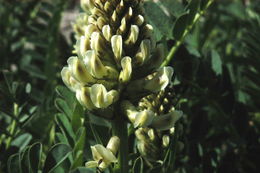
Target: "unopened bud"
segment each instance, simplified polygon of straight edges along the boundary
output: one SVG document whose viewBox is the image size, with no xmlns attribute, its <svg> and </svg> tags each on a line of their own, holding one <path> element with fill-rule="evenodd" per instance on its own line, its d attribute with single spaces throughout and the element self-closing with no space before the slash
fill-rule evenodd
<svg viewBox="0 0 260 173">
<path fill-rule="evenodd" d="M 155 133 L 154 129 L 149 129 L 148 134 L 149 137 L 151 141 L 154 141 L 155 139 Z"/>
<path fill-rule="evenodd" d="M 104 25 L 102 29 L 102 32 L 104 36 L 107 41 L 110 41 L 112 34 L 111 29 L 109 25 Z"/>
<path fill-rule="evenodd" d="M 125 44 L 130 45 L 131 45 L 135 44 L 138 38 L 139 34 L 139 27 L 136 25 L 131 25 L 131 27 L 127 38 L 125 42 Z"/>
<path fill-rule="evenodd" d="M 111 39 L 111 44 L 112 48 L 115 58 L 116 61 L 119 62 L 121 58 L 122 54 L 123 45 L 122 44 L 122 36 L 120 35 L 113 35 Z"/>
<path fill-rule="evenodd" d="M 144 17 L 142 15 L 138 15 L 135 19 L 135 23 L 139 26 L 141 26 L 144 22 Z"/>
<path fill-rule="evenodd" d="M 120 139 L 116 136 L 112 136 L 114 137 L 111 137 L 108 143 L 106 148 L 110 150 L 115 156 L 119 148 L 120 143 Z"/>
<path fill-rule="evenodd" d="M 117 31 L 118 36 L 120 34 L 121 35 L 125 33 L 126 31 L 126 18 L 125 17 L 121 20 L 121 24 Z"/>
<path fill-rule="evenodd" d="M 81 3 L 82 10 L 83 8 L 85 11 L 90 13 L 94 7 L 94 4 L 93 0 L 82 0 L 80 1 Z"/>
<path fill-rule="evenodd" d="M 93 32 L 91 35 L 91 49 L 93 49 L 97 52 L 99 52 L 105 49 L 104 42 L 104 41 L 101 36 L 99 32 Z"/>
<path fill-rule="evenodd" d="M 170 137 L 167 135 L 163 135 L 162 140 L 162 144 L 164 148 L 165 146 L 165 148 L 169 146 L 170 141 Z"/>
<path fill-rule="evenodd" d="M 121 61 L 122 71 L 120 73 L 119 80 L 120 82 L 125 83 L 129 81 L 131 77 L 132 72 L 132 68 L 131 59 L 130 57 L 124 57 L 124 59 L 123 57 Z"/>
<path fill-rule="evenodd" d="M 140 48 L 138 52 L 135 57 L 135 63 L 138 65 L 142 65 L 147 59 L 148 61 L 148 59 L 150 55 L 150 49 L 151 49 L 150 45 L 151 47 L 150 42 L 151 44 L 150 40 L 146 39 L 147 40 L 143 40 L 141 43 Z"/>
</svg>

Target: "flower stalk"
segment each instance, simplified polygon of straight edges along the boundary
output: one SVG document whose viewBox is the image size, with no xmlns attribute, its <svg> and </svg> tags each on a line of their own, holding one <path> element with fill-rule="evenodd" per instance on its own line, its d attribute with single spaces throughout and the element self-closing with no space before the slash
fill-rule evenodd
<svg viewBox="0 0 260 173">
<path fill-rule="evenodd" d="M 116 165 L 115 166 L 113 170 L 114 173 L 121 173 L 125 172 L 127 173 L 129 171 L 128 162 L 129 161 L 128 154 L 129 154 L 128 149 L 128 131 L 127 124 L 123 118 L 124 117 L 119 115 L 121 114 L 117 114 L 115 119 L 112 124 L 112 132 L 114 136 L 118 136 L 119 137 L 121 142 L 120 145 L 118 153 L 118 164 Z"/>
</svg>

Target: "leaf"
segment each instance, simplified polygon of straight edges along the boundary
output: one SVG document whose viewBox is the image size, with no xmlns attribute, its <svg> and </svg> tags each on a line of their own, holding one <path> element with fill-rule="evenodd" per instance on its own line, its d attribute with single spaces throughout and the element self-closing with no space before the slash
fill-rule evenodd
<svg viewBox="0 0 260 173">
<path fill-rule="evenodd" d="M 83 117 L 84 111 L 82 106 L 78 103 L 77 103 L 73 112 L 71 123 L 71 125 L 73 129 L 74 133 L 76 133 L 80 127 L 82 127 L 83 124 L 81 120 Z"/>
<path fill-rule="evenodd" d="M 100 126 L 102 126 L 106 127 L 111 128 L 111 123 L 107 120 L 103 118 L 97 116 L 90 113 L 87 114 L 87 115 L 89 119 L 89 121 L 93 124 Z"/>
<path fill-rule="evenodd" d="M 173 32 L 173 36 L 176 40 L 180 40 L 182 37 L 184 33 L 187 26 L 187 23 L 189 15 L 188 13 L 185 13 L 179 17 L 176 21 L 174 25 Z"/>
<path fill-rule="evenodd" d="M 15 154 L 9 157 L 7 165 L 8 167 L 8 173 L 21 173 L 20 157 L 20 154 L 18 153 Z"/>
<path fill-rule="evenodd" d="M 143 173 L 143 161 L 141 157 L 137 158 L 134 162 L 133 167 L 133 173 Z"/>
<path fill-rule="evenodd" d="M 85 141 L 86 135 L 86 129 L 83 127 L 81 127 L 78 132 L 77 134 L 77 138 L 76 141 L 77 141 L 74 148 L 74 152 L 78 152 L 79 151 L 84 150 Z"/>
<path fill-rule="evenodd" d="M 200 157 L 204 156 L 203 155 L 203 149 L 200 143 L 198 145 L 198 152 Z"/>
<path fill-rule="evenodd" d="M 75 96 L 76 95 L 67 88 L 63 86 L 57 86 L 56 89 L 56 91 L 60 97 L 61 96 L 68 104 L 69 106 L 70 104 L 73 109 L 73 104 L 74 106 L 76 100 Z"/>
<path fill-rule="evenodd" d="M 59 114 L 56 114 L 55 118 L 57 123 L 63 134 L 66 138 L 68 141 L 70 145 L 70 146 L 74 146 L 75 138 L 75 133 L 74 133 L 69 121 L 67 117 L 63 114 L 57 113 Z"/>
<path fill-rule="evenodd" d="M 12 141 L 11 145 L 14 146 L 18 147 L 21 152 L 30 142 L 32 138 L 32 135 L 28 133 L 25 133 L 21 135 L 16 138 Z"/>
<path fill-rule="evenodd" d="M 75 156 L 72 164 L 70 170 L 72 170 L 80 166 L 82 166 L 83 158 L 83 151 L 78 151 Z"/>
<path fill-rule="evenodd" d="M 74 169 L 83 164 L 83 157 L 85 145 L 86 133 L 86 129 L 83 127 L 81 127 L 78 132 L 77 134 L 77 138 L 76 141 L 77 141 L 73 150 L 73 154 L 75 159 L 74 160 L 73 165 L 72 163 L 71 169 Z"/>
<path fill-rule="evenodd" d="M 173 21 L 169 16 L 167 16 L 158 4 L 151 2 L 150 3 L 149 1 L 144 4 L 144 8 L 145 8 L 148 20 L 148 24 L 149 23 L 153 26 L 154 30 L 154 35 L 155 33 L 156 40 L 161 40 L 162 37 L 165 36 L 168 38 L 171 38 L 172 25 Z"/>
<path fill-rule="evenodd" d="M 55 144 L 50 150 L 47 156 L 46 160 L 44 164 L 43 171 L 43 173 L 49 173 L 59 166 L 71 153 L 71 149 L 68 145 L 64 144 Z"/>
<path fill-rule="evenodd" d="M 37 143 L 39 142 L 35 143 L 31 145 L 29 153 L 30 163 L 32 171 L 32 172 L 37 173 L 39 168 L 40 161 L 41 159 L 42 147 L 41 143 Z"/>
<path fill-rule="evenodd" d="M 215 75 L 221 75 L 222 73 L 222 62 L 220 56 L 217 51 L 213 50 L 211 52 L 211 62 L 213 71 L 217 74 Z"/>
<path fill-rule="evenodd" d="M 179 16 L 185 12 L 185 10 L 184 6 L 181 2 L 174 0 L 161 0 L 163 1 L 159 1 L 156 3 L 161 3 L 166 10 L 167 8 L 167 12 L 171 14 L 171 15 L 175 17 Z"/>
<path fill-rule="evenodd" d="M 68 105 L 63 99 L 57 98 L 55 101 L 55 105 L 59 111 L 65 114 L 66 116 L 67 114 L 67 117 L 71 119 L 72 114 L 72 110 Z"/>
<path fill-rule="evenodd" d="M 21 164 L 22 172 L 30 173 L 31 172 L 30 170 L 30 166 L 29 151 L 29 147 L 26 147 L 24 151 L 22 152 L 21 161 L 20 160 Z"/>
<path fill-rule="evenodd" d="M 64 135 L 62 133 L 56 132 L 56 134 L 55 134 L 57 139 L 57 143 L 68 143 L 68 141 Z"/>
</svg>

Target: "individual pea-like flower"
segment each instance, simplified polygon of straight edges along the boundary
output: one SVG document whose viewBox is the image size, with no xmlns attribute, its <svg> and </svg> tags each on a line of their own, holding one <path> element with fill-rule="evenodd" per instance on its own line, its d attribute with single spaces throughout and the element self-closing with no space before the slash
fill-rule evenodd
<svg viewBox="0 0 260 173">
<path fill-rule="evenodd" d="M 116 136 L 112 136 L 114 137 L 111 137 L 106 147 L 102 146 L 104 145 L 99 144 L 92 146 L 91 147 L 92 155 L 94 160 L 86 162 L 85 166 L 89 168 L 98 168 L 99 170 L 103 170 L 107 168 L 110 164 L 115 163 L 117 163 L 116 153 L 117 153 L 120 143 L 120 139 Z"/>
<path fill-rule="evenodd" d="M 81 6 L 85 12 L 80 15 L 73 27 L 76 33 L 75 56 L 70 57 L 67 61 L 68 66 L 64 67 L 61 73 L 62 79 L 65 84 L 71 91 L 75 92 L 77 100 L 87 109 L 95 112 L 108 109 L 113 110 L 113 104 L 123 97 L 127 97 L 130 101 L 152 93 L 157 93 L 162 90 L 170 83 L 173 73 L 172 67 L 167 67 L 159 68 L 164 57 L 164 53 L 162 44 L 156 44 L 153 36 L 153 27 L 147 23 L 144 15 L 143 0 L 81 0 Z M 143 114 L 146 115 L 145 111 Z"/>
<path fill-rule="evenodd" d="M 129 121 L 133 124 L 136 129 L 135 133 L 137 140 L 137 146 L 138 150 L 143 157 L 150 163 L 152 163 L 161 159 L 163 154 L 164 149 L 169 146 L 171 137 L 174 132 L 174 126 L 176 122 L 182 115 L 182 111 L 175 110 L 173 106 L 174 95 L 171 88 L 167 87 L 165 90 L 161 91 L 157 94 L 152 94 L 145 97 L 140 100 L 136 106 L 129 101 L 126 100 L 122 102 L 122 112 L 128 117 Z"/>
</svg>

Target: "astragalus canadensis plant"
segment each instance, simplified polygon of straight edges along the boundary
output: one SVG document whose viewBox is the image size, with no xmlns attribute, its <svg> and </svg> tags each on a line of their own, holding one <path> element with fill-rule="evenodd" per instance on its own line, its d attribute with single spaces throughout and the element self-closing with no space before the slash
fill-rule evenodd
<svg viewBox="0 0 260 173">
<path fill-rule="evenodd" d="M 156 42 L 153 36 L 153 26 L 147 23 L 142 0 L 81 0 L 81 5 L 85 12 L 79 16 L 74 25 L 74 29 L 76 34 L 75 55 L 67 59 L 68 66 L 62 68 L 61 75 L 64 83 L 75 94 L 78 101 L 86 110 L 97 116 L 105 118 L 110 120 L 112 124 L 113 137 L 106 148 L 99 144 L 91 147 L 94 161 L 87 162 L 86 167 L 97 167 L 99 171 L 104 171 L 107 167 L 112 166 L 115 172 L 119 172 L 124 173 L 129 171 L 128 129 L 134 128 L 137 142 L 137 151 L 146 162 L 150 166 L 162 159 L 163 150 L 169 146 L 175 123 L 182 115 L 182 111 L 177 111 L 172 104 L 169 90 L 166 91 L 167 86 L 171 83 L 173 74 L 173 68 L 169 66 L 160 67 L 165 58 L 163 45 Z M 116 153 L 118 149 L 119 153 L 117 157 Z"/>
</svg>

